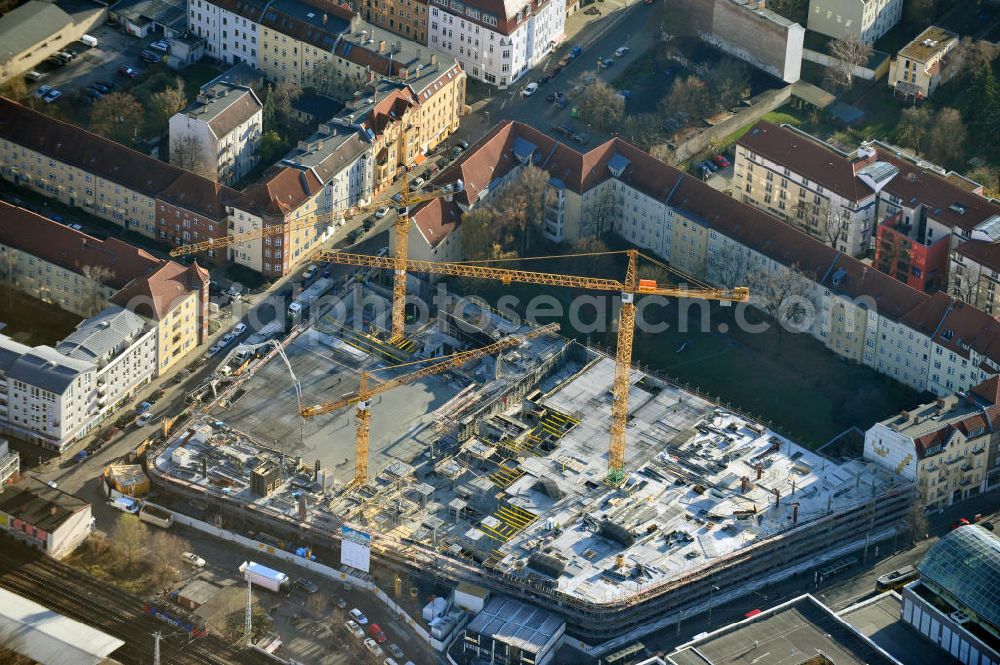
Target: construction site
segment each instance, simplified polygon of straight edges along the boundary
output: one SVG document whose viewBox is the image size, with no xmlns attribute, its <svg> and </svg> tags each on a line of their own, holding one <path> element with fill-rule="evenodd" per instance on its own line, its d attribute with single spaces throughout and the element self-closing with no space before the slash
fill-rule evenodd
<svg viewBox="0 0 1000 665">
<path fill-rule="evenodd" d="M 622 474 L 610 476 L 609 430 L 615 403 L 616 360 L 556 334 L 553 328 L 516 326 L 468 301 L 449 301 L 400 345 L 372 332 L 386 322 L 369 318 L 368 308 L 338 307 L 345 299 L 388 300 L 391 294 L 376 285 L 345 289 L 274 352 L 258 356 L 243 375 L 219 390 L 153 454 L 149 465 L 155 486 L 183 496 L 220 498 L 222 517 L 249 520 L 263 531 L 338 550 L 343 525 L 371 535 L 372 561 L 420 577 L 449 582 L 467 581 L 530 601 L 564 617 L 568 634 L 590 645 L 676 621 L 726 599 L 740 597 L 789 575 L 818 570 L 906 530 L 910 487 L 860 460 L 837 464 L 737 414 L 649 373 L 627 372 L 628 402 Z M 363 322 L 343 316 L 344 311 L 362 312 Z"/>
</svg>

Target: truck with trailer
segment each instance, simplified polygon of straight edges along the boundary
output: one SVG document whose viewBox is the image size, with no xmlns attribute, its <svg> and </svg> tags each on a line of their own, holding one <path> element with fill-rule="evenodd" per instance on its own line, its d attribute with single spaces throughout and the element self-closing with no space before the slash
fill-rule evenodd
<svg viewBox="0 0 1000 665">
<path fill-rule="evenodd" d="M 293 318 L 300 315 L 313 303 L 333 287 L 333 280 L 328 278 L 321 278 L 308 288 L 302 291 L 296 299 L 289 305 L 288 312 L 289 317 Z"/>
<path fill-rule="evenodd" d="M 278 336 L 284 329 L 284 324 L 279 320 L 275 320 L 265 325 L 259 330 L 254 333 L 246 340 L 245 345 L 252 346 L 262 343 Z"/>
<path fill-rule="evenodd" d="M 173 525 L 173 515 L 151 504 L 145 503 L 140 509 L 138 514 L 140 520 L 161 528 L 168 529 Z"/>
<path fill-rule="evenodd" d="M 267 589 L 274 592 L 281 592 L 287 590 L 290 585 L 290 579 L 285 573 L 272 569 L 252 561 L 245 561 L 239 567 L 239 571 L 245 581 L 248 580 L 254 585 Z"/>
</svg>

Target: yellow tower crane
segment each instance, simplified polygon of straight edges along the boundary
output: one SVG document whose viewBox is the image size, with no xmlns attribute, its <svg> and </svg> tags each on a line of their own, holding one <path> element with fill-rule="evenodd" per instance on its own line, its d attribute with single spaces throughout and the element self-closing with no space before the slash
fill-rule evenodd
<svg viewBox="0 0 1000 665">
<path fill-rule="evenodd" d="M 498 354 L 527 340 L 544 334 L 558 332 L 559 324 L 548 324 L 531 330 L 521 335 L 509 335 L 491 344 L 479 348 L 442 357 L 389 366 L 362 372 L 358 390 L 347 394 L 336 400 L 302 408 L 299 413 L 304 417 L 309 418 L 332 412 L 352 404 L 356 405 L 356 441 L 354 485 L 362 484 L 368 480 L 369 438 L 371 415 L 370 410 L 372 399 L 377 395 L 428 376 L 436 375 L 489 355 Z M 368 381 L 372 373 L 419 364 L 433 362 L 433 363 L 409 373 L 398 376 L 370 387 Z"/>
<path fill-rule="evenodd" d="M 408 240 L 410 225 L 410 213 L 413 206 L 439 198 L 450 198 L 464 190 L 464 184 L 461 180 L 423 192 L 413 192 L 409 186 L 409 176 L 405 172 L 402 179 L 402 187 L 397 199 L 391 198 L 380 199 L 361 206 L 316 212 L 283 224 L 270 225 L 244 232 L 180 246 L 169 251 L 170 256 L 175 257 L 212 250 L 225 248 L 238 243 L 281 235 L 323 224 L 329 224 L 349 212 L 354 214 L 384 207 L 394 207 L 398 213 L 394 223 L 396 238 L 393 259 L 395 266 L 393 287 L 391 343 L 396 343 L 403 339 L 405 323 L 406 279 L 405 265 L 408 255 Z"/>
<path fill-rule="evenodd" d="M 502 268 L 477 263 L 437 262 L 407 260 L 402 269 L 406 271 L 490 280 L 505 283 L 522 283 L 614 292 L 621 293 L 622 303 L 619 314 L 610 434 L 607 482 L 617 487 L 624 479 L 629 380 L 631 365 L 635 316 L 634 296 L 643 294 L 714 300 L 726 303 L 749 301 L 749 289 L 743 286 L 730 289 L 706 288 L 690 288 L 686 286 L 658 286 L 655 280 L 638 279 L 638 249 L 626 250 L 628 265 L 624 281 Z M 384 269 L 399 269 L 399 261 L 392 259 L 344 252 L 326 252 L 321 254 L 321 260 L 333 263 Z"/>
</svg>

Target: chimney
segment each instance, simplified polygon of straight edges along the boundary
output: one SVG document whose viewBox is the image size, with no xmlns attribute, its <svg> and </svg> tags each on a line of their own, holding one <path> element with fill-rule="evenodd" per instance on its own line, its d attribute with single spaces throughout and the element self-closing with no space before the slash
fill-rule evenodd
<svg viewBox="0 0 1000 665">
<path fill-rule="evenodd" d="M 772 491 L 775 497 L 775 508 L 778 508 L 780 505 L 780 491 L 777 489 L 773 489 Z"/>
<path fill-rule="evenodd" d="M 430 58 L 430 63 L 432 66 L 436 66 L 438 62 L 438 57 L 436 53 L 432 53 L 431 57 Z"/>
<path fill-rule="evenodd" d="M 207 458 L 203 458 L 202 461 L 202 474 L 204 478 L 207 478 L 208 474 L 207 469 L 208 471 L 207 464 Z"/>
<path fill-rule="evenodd" d="M 741 478 L 741 494 L 745 494 L 749 491 L 750 487 L 750 480 L 746 475 Z"/>
<path fill-rule="evenodd" d="M 317 459 L 314 466 L 314 482 L 318 481 L 319 475 L 321 468 L 321 460 Z"/>
<path fill-rule="evenodd" d="M 755 468 L 756 468 L 756 479 L 759 480 L 762 478 L 763 469 L 763 465 L 759 463 L 758 463 Z"/>
<path fill-rule="evenodd" d="M 796 502 L 792 504 L 793 510 L 793 517 L 792 515 L 793 522 L 793 526 L 797 525 L 799 508 L 799 504 L 800 503 Z"/>
<path fill-rule="evenodd" d="M 385 53 L 386 49 L 386 44 L 385 40 L 380 40 L 378 44 L 378 51 L 381 55 L 381 53 Z"/>
</svg>

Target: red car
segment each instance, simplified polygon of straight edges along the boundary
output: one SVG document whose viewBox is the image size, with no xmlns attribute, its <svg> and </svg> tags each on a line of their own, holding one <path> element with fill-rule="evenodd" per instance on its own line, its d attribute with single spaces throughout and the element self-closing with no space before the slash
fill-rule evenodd
<svg viewBox="0 0 1000 665">
<path fill-rule="evenodd" d="M 368 630 L 369 636 L 373 639 L 379 644 L 386 642 L 386 637 L 384 633 L 380 627 L 376 624 L 373 623 L 369 625 Z"/>
<path fill-rule="evenodd" d="M 721 168 L 725 168 L 730 167 L 731 163 L 723 154 L 719 154 L 712 158 L 712 162 Z"/>
</svg>

